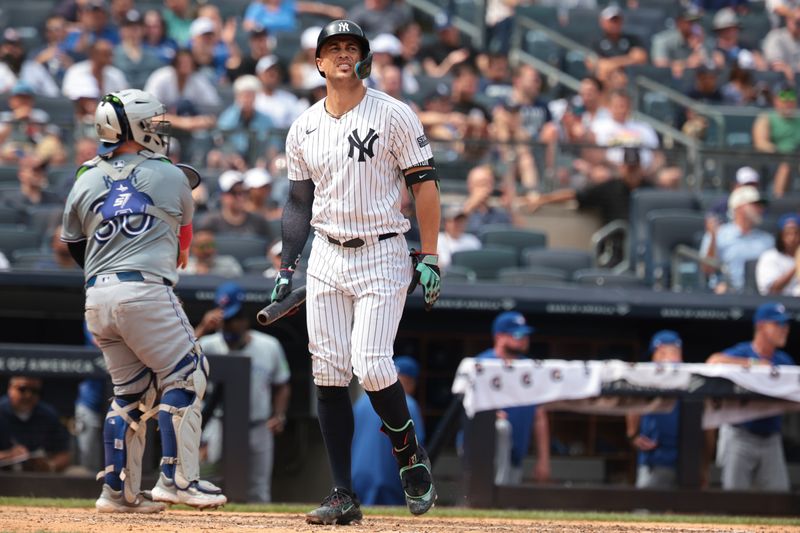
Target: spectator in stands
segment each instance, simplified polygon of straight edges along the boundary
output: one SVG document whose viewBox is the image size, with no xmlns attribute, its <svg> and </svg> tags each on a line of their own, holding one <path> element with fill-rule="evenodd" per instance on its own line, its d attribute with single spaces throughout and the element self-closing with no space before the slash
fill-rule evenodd
<svg viewBox="0 0 800 533">
<path fill-rule="evenodd" d="M 264 151 L 269 133 L 273 126 L 272 119 L 267 115 L 257 110 L 255 106 L 256 97 L 262 90 L 262 85 L 257 77 L 250 75 L 246 75 L 238 78 L 233 84 L 234 96 L 234 103 L 223 111 L 218 119 L 217 126 L 224 135 L 225 141 L 224 150 L 233 150 L 247 160 L 251 154 Z"/>
<path fill-rule="evenodd" d="M 59 95 L 58 87 L 49 73 L 43 66 L 34 60 L 26 58 L 26 52 L 20 35 L 14 28 L 5 28 L 0 43 L 0 93 L 8 92 L 14 86 L 17 81 L 22 81 L 28 84 L 36 94 L 53 97 Z"/>
<path fill-rule="evenodd" d="M 160 58 L 149 48 L 143 45 L 143 22 L 141 14 L 135 10 L 130 10 L 122 21 L 120 29 L 121 42 L 114 48 L 113 65 L 123 71 L 132 87 L 143 87 L 152 71 L 164 65 Z"/>
<path fill-rule="evenodd" d="M 748 11 L 749 7 L 749 0 L 692 0 L 693 5 L 706 12 L 717 12 L 724 9 L 728 9 L 735 10 L 744 13 Z"/>
<path fill-rule="evenodd" d="M 452 261 L 452 256 L 454 252 L 469 250 L 476 250 L 482 247 L 481 241 L 474 235 L 470 233 L 466 233 L 467 223 L 467 216 L 463 211 L 461 206 L 454 205 L 443 208 L 443 217 L 444 227 L 443 231 L 439 233 L 438 244 L 439 265 L 442 270 L 446 271 Z"/>
<path fill-rule="evenodd" d="M 671 68 L 674 79 L 681 78 L 685 70 L 695 68 L 711 60 L 711 50 L 706 41 L 702 26 L 698 23 L 702 18 L 702 14 L 694 5 L 682 9 L 675 19 L 675 27 L 658 33 L 653 38 L 651 49 L 652 64 L 656 67 Z"/>
<path fill-rule="evenodd" d="M 511 38 L 513 34 L 513 24 L 514 8 L 518 5 L 529 3 L 521 0 L 487 0 L 486 4 L 485 23 L 486 32 L 485 36 L 486 50 L 492 53 L 500 54 L 504 56 L 508 54 L 511 43 Z"/>
<path fill-rule="evenodd" d="M 194 235 L 190 250 L 190 256 L 184 272 L 189 275 L 215 275 L 224 277 L 237 278 L 243 274 L 242 268 L 236 258 L 230 255 L 221 255 L 217 253 L 216 240 L 214 232 L 207 230 L 198 230 Z"/>
<path fill-rule="evenodd" d="M 731 191 L 741 187 L 748 186 L 758 188 L 760 183 L 760 176 L 756 170 L 749 166 L 745 166 L 737 169 L 734 182 Z M 729 195 L 718 200 L 709 210 L 708 216 L 714 216 L 719 224 L 729 221 L 729 214 L 728 207 Z"/>
<path fill-rule="evenodd" d="M 55 226 L 51 233 L 50 243 L 50 250 L 52 254 L 50 258 L 34 263 L 34 270 L 78 270 L 79 268 L 69 251 L 67 244 L 60 239 L 62 225 Z M 107 411 L 104 408 L 103 414 Z"/>
<path fill-rule="evenodd" d="M 466 231 L 475 235 L 479 235 L 484 227 L 490 224 L 502 224 L 513 225 L 512 213 L 509 209 L 513 192 L 509 191 L 495 191 L 495 178 L 492 168 L 488 165 L 480 165 L 471 169 L 467 177 L 467 189 L 468 195 L 462 207 L 463 213 L 468 217 Z M 492 197 L 498 195 L 504 198 L 500 201 L 505 205 L 499 206 L 495 205 L 490 201 Z"/>
<path fill-rule="evenodd" d="M 72 96 L 74 108 L 74 115 L 72 137 L 76 139 L 86 137 L 97 139 L 97 134 L 95 124 L 95 114 L 100 95 L 96 86 L 92 85 L 85 86 L 76 88 Z"/>
<path fill-rule="evenodd" d="M 697 103 L 710 104 L 722 104 L 723 96 L 719 87 L 718 72 L 712 61 L 697 68 L 693 86 L 687 91 L 686 95 Z M 691 108 L 684 108 L 678 117 L 677 121 L 683 132 L 691 137 L 705 141 L 708 128 L 708 119 Z"/>
<path fill-rule="evenodd" d="M 746 261 L 756 259 L 765 251 L 774 247 L 774 239 L 770 234 L 758 228 L 762 221 L 764 203 L 758 190 L 750 185 L 734 189 L 728 200 L 728 211 L 732 213 L 730 222 L 721 225 L 715 217 L 706 217 L 706 231 L 701 244 L 700 252 L 702 257 L 719 261 L 723 269 L 724 279 L 717 276 L 711 276 L 710 285 L 716 293 L 739 292 L 744 288 L 744 267 Z M 708 266 L 703 266 L 704 271 L 709 275 L 714 271 Z"/>
<path fill-rule="evenodd" d="M 626 429 L 628 440 L 637 452 L 637 467 L 636 488 L 668 489 L 677 487 L 678 446 L 680 403 L 676 400 L 674 408 L 668 413 L 659 413 L 642 415 L 634 414 L 626 414 Z M 682 362 L 682 340 L 676 332 L 669 330 L 662 330 L 653 335 L 650 344 L 650 355 L 652 362 L 667 365 Z"/>
<path fill-rule="evenodd" d="M 490 127 L 490 137 L 492 141 L 496 160 L 509 184 L 519 183 L 525 190 L 533 190 L 539 186 L 539 176 L 533 152 L 530 145 L 533 139 L 528 128 L 523 124 L 525 108 L 517 104 L 508 103 L 494 107 L 493 120 Z M 552 127 L 552 123 L 548 121 L 547 126 Z"/>
<path fill-rule="evenodd" d="M 748 69 L 744 69 L 735 64 L 730 71 L 727 83 L 722 86 L 721 90 L 723 97 L 723 104 L 728 105 L 762 105 L 757 101 L 758 95 L 758 90 L 753 78 L 752 72 Z"/>
<path fill-rule="evenodd" d="M 35 96 L 32 88 L 27 82 L 19 81 L 14 85 L 8 100 L 9 111 L 0 112 L 0 161 L 12 164 L 27 156 L 34 155 L 42 160 L 51 161 L 55 164 L 61 164 L 65 159 L 65 149 L 60 139 L 60 133 L 58 127 L 50 123 L 50 117 L 46 112 L 35 107 Z"/>
<path fill-rule="evenodd" d="M 392 97 L 405 103 L 415 112 L 419 112 L 418 105 L 406 97 L 406 93 L 403 89 L 403 72 L 396 64 L 389 64 L 382 67 L 381 72 L 381 76 L 377 84 L 376 88 Z"/>
<path fill-rule="evenodd" d="M 257 75 L 256 67 L 259 61 L 271 53 L 271 48 L 268 30 L 261 26 L 256 26 L 248 32 L 248 49 L 247 53 L 243 53 L 238 46 L 231 50 L 231 54 L 226 63 L 227 78 L 232 82 L 235 81 L 238 77 L 246 74 Z"/>
<path fill-rule="evenodd" d="M 510 97 L 506 100 L 507 104 L 519 107 L 522 121 L 522 126 L 527 132 L 531 139 L 543 142 L 554 142 L 557 136 L 557 130 L 547 105 L 540 97 L 542 83 L 541 76 L 535 68 L 527 64 L 521 64 L 514 71 L 512 79 L 512 89 Z"/>
<path fill-rule="evenodd" d="M 778 197 L 783 196 L 788 188 L 793 165 L 797 169 L 797 151 L 800 146 L 800 116 L 797 116 L 797 94 L 794 86 L 780 82 L 773 92 L 773 109 L 759 115 L 754 122 L 752 130 L 753 144 L 756 151 L 777 154 L 776 160 L 780 161 L 773 180 L 773 196 Z"/>
<path fill-rule="evenodd" d="M 218 235 L 231 233 L 255 235 L 269 242 L 273 240 L 268 223 L 263 217 L 250 213 L 246 210 L 248 193 L 245 183 L 243 172 L 232 170 L 221 173 L 218 181 L 221 192 L 219 212 L 210 212 L 203 217 L 199 225 L 199 229 L 207 229 Z"/>
<path fill-rule="evenodd" d="M 223 355 L 234 354 L 249 357 L 251 361 L 249 441 L 250 445 L 248 502 L 271 502 L 271 483 L 273 462 L 274 436 L 283 432 L 286 425 L 286 416 L 291 392 L 289 383 L 290 371 L 283 348 L 276 338 L 250 328 L 249 314 L 244 312 L 243 306 L 245 294 L 240 285 L 228 280 L 217 288 L 215 299 L 216 308 L 205 314 L 195 333 L 200 346 L 206 354 Z"/>
<path fill-rule="evenodd" d="M 261 58 L 256 66 L 256 74 L 262 85 L 262 90 L 256 96 L 255 107 L 259 112 L 268 116 L 272 121 L 275 128 L 287 129 L 303 110 L 303 105 L 293 93 L 282 88 L 283 80 L 281 69 L 277 55 L 268 55 Z"/>
<path fill-rule="evenodd" d="M 587 57 L 587 68 L 600 79 L 605 81 L 608 77 L 610 72 L 622 67 L 647 63 L 648 59 L 646 51 L 637 37 L 623 33 L 623 12 L 617 5 L 611 5 L 601 10 L 599 24 L 604 36 L 591 46 L 597 56 Z"/>
<path fill-rule="evenodd" d="M 367 86 L 373 88 L 378 87 L 381 83 L 385 68 L 397 66 L 399 64 L 402 47 L 400 40 L 392 34 L 380 34 L 370 41 L 370 48 L 373 53 L 373 63 L 371 76 L 367 80 Z M 401 90 L 406 93 L 413 94 L 419 90 L 419 84 L 413 74 L 405 71 L 401 71 Z"/>
<path fill-rule="evenodd" d="M 297 30 L 299 14 L 317 15 L 333 19 L 340 19 L 345 18 L 346 12 L 343 8 L 321 2 L 297 0 L 254 0 L 248 6 L 244 14 L 243 27 L 247 32 L 257 26 L 263 27 L 274 33 L 287 32 L 293 32 Z"/>
<path fill-rule="evenodd" d="M 573 201 L 577 201 L 579 209 L 598 209 L 601 220 L 604 225 L 617 220 L 628 221 L 630 208 L 630 200 L 632 191 L 650 184 L 645 180 L 642 162 L 641 149 L 637 147 L 625 147 L 622 151 L 623 160 L 619 165 L 615 165 L 612 176 L 608 179 L 594 183 L 590 183 L 580 189 L 563 189 L 543 194 L 535 193 L 529 193 L 525 199 L 529 211 L 533 212 L 543 205 Z"/>
<path fill-rule="evenodd" d="M 351 20 L 360 26 L 368 37 L 372 38 L 382 33 L 396 34 L 399 29 L 407 25 L 413 19 L 411 8 L 403 2 L 399 2 L 395 0 L 363 0 L 363 2 L 351 8 L 347 15 Z"/>
<path fill-rule="evenodd" d="M 187 131 L 208 129 L 216 123 L 216 119 L 213 114 L 221 104 L 221 100 L 214 84 L 205 76 L 197 71 L 193 57 L 188 50 L 178 50 L 172 64 L 161 68 L 152 73 L 145 84 L 144 90 L 154 95 L 167 107 L 168 119 L 174 128 Z"/>
<path fill-rule="evenodd" d="M 67 35 L 64 41 L 64 49 L 77 61 L 92 55 L 92 46 L 99 41 L 108 41 L 112 47 L 121 42 L 117 29 L 110 23 L 106 5 L 104 0 L 88 0 L 81 3 L 78 9 L 78 23 Z"/>
<path fill-rule="evenodd" d="M 800 7 L 800 0 L 766 0 L 765 5 L 773 28 L 777 28 L 782 26 L 784 21 L 783 19 L 790 16 L 794 8 Z"/>
<path fill-rule="evenodd" d="M 154 9 L 146 10 L 143 17 L 144 29 L 144 45 L 159 57 L 160 61 L 165 64 L 170 64 L 172 61 L 178 48 L 176 41 L 167 35 L 167 26 L 160 12 Z"/>
<path fill-rule="evenodd" d="M 289 67 L 289 83 L 293 92 L 307 91 L 316 84 L 320 76 L 316 66 L 315 55 L 317 39 L 322 27 L 314 26 L 303 31 L 301 35 L 300 50 L 294 57 Z"/>
<path fill-rule="evenodd" d="M 800 72 L 800 4 L 786 14 L 785 20 L 787 25 L 783 28 L 775 28 L 769 32 L 763 42 L 762 47 L 765 59 L 772 70 L 783 72 L 788 80 L 793 80 L 796 73 Z"/>
<path fill-rule="evenodd" d="M 74 152 L 74 156 L 73 163 L 76 168 L 80 166 L 85 162 L 94 158 L 96 154 L 97 140 L 89 137 L 83 137 L 76 140 L 73 148 Z"/>
<path fill-rule="evenodd" d="M 10 377 L 6 396 L 0 397 L 0 418 L 8 429 L 12 445 L 24 447 L 28 458 L 22 468 L 42 472 L 61 472 L 70 464 L 69 435 L 66 429 L 61 423 L 54 408 L 40 400 L 43 384 L 40 378 L 18 375 Z"/>
<path fill-rule="evenodd" d="M 235 25 L 226 24 L 223 31 L 219 28 L 215 19 L 207 16 L 201 16 L 193 21 L 190 30 L 190 49 L 198 71 L 209 77 L 212 82 L 220 83 L 226 75 L 225 65 L 230 55 L 230 49 L 237 46 L 235 42 Z M 204 7 L 213 8 L 217 7 L 209 5 Z M 228 22 L 236 22 L 232 19 Z"/>
<path fill-rule="evenodd" d="M 738 64 L 742 68 L 766 70 L 766 62 L 759 51 L 749 49 L 740 40 L 741 26 L 738 16 L 732 8 L 727 7 L 717 11 L 712 20 L 712 28 L 716 36 L 715 47 L 713 53 L 714 62 L 721 68 L 726 66 L 731 67 Z"/>
<path fill-rule="evenodd" d="M 722 487 L 726 490 L 746 490 L 789 491 L 790 487 L 781 434 L 782 417 L 778 415 L 733 425 L 724 425 L 720 428 L 717 446 L 717 462 L 722 468 Z M 789 334 L 791 318 L 782 303 L 768 301 L 757 308 L 753 318 L 754 334 L 751 341 L 742 342 L 710 356 L 706 363 L 713 364 L 733 364 L 748 368 L 754 365 L 795 365 L 793 358 L 781 349 L 785 346 Z"/>
<path fill-rule="evenodd" d="M 400 479 L 397 474 L 397 463 L 393 456 L 391 442 L 381 431 L 382 421 L 373 408 L 369 396 L 363 392 L 358 400 L 353 404 L 354 426 L 352 445 L 352 479 L 354 491 L 363 505 L 405 505 L 405 495 Z M 425 445 L 425 433 L 424 420 L 419 406 L 414 397 L 420 369 L 417 361 L 410 356 L 401 355 L 394 358 L 399 381 L 403 389 L 419 445 Z"/>
<path fill-rule="evenodd" d="M 272 186 L 272 177 L 265 168 L 255 167 L 248 170 L 244 173 L 244 182 L 249 194 L 246 208 L 248 212 L 255 214 L 269 221 L 273 221 L 280 220 L 282 213 L 282 208 L 271 198 Z"/>
<path fill-rule="evenodd" d="M 482 72 L 480 93 L 495 104 L 507 101 L 511 96 L 513 90 L 512 85 L 512 72 L 510 68 L 508 56 L 503 54 L 488 54 L 485 63 L 485 67 Z"/>
<path fill-rule="evenodd" d="M 192 0 L 164 0 L 164 8 L 162 12 L 162 16 L 166 25 L 168 37 L 177 43 L 179 47 L 185 47 L 189 45 L 190 39 L 190 27 L 195 17 L 193 11 Z"/>
<path fill-rule="evenodd" d="M 460 32 L 455 26 L 449 16 L 444 13 L 436 15 L 435 22 L 437 40 L 429 45 L 422 48 L 419 54 L 425 74 L 429 76 L 438 78 L 450 74 L 458 66 L 465 62 L 475 66 L 477 53 L 470 45 L 464 42 Z"/>
<path fill-rule="evenodd" d="M 593 142 L 594 138 L 591 132 L 592 123 L 600 119 L 610 118 L 609 110 L 603 104 L 604 85 L 597 77 L 589 76 L 582 80 L 578 91 L 577 98 L 573 100 L 572 105 L 573 112 L 580 117 L 580 122 L 585 131 L 580 136 L 587 142 Z"/>
<path fill-rule="evenodd" d="M 397 35 L 401 42 L 400 65 L 403 71 L 415 76 L 418 76 L 425 73 L 422 66 L 420 55 L 422 40 L 422 31 L 420 26 L 417 22 L 413 21 L 404 27 L 398 30 Z"/>
<path fill-rule="evenodd" d="M 47 185 L 47 162 L 33 155 L 29 155 L 20 159 L 18 163 L 18 178 L 20 186 L 18 190 L 6 193 L 4 197 L 6 205 L 23 212 L 32 207 L 42 205 L 57 205 L 62 203 L 57 194 L 46 189 Z"/>
<path fill-rule="evenodd" d="M 44 67 L 49 73 L 56 84 L 57 88 L 61 86 L 62 81 L 67 68 L 72 65 L 73 61 L 72 57 L 67 53 L 64 42 L 67 34 L 67 24 L 65 19 L 59 15 L 54 14 L 47 17 L 45 21 L 44 43 L 41 47 L 34 49 L 31 55 L 35 61 Z M 60 94 L 59 90 L 56 94 Z"/>
<path fill-rule="evenodd" d="M 765 251 L 759 256 L 755 271 L 757 287 L 760 294 L 780 294 L 790 296 L 800 296 L 800 286 L 797 275 L 797 253 L 800 246 L 800 215 L 792 213 L 783 215 L 778 221 L 778 231 L 775 237 L 775 247 Z"/>
<path fill-rule="evenodd" d="M 497 410 L 496 415 L 495 485 L 520 484 L 523 478 L 522 463 L 529 450 L 531 436 L 535 437 L 537 460 L 534 467 L 533 478 L 538 482 L 547 482 L 550 477 L 550 436 L 548 416 L 544 409 L 535 405 L 528 405 Z M 479 360 L 499 359 L 508 362 L 527 357 L 530 347 L 530 335 L 534 332 L 534 328 L 530 327 L 521 313 L 514 311 L 499 313 L 492 324 L 493 347 L 475 356 Z"/>
<path fill-rule="evenodd" d="M 96 87 L 98 94 L 105 94 L 129 88 L 130 85 L 124 73 L 112 64 L 113 52 L 113 42 L 103 39 L 98 39 L 89 46 L 89 59 L 74 64 L 66 71 L 62 87 L 62 95 L 74 100 L 79 91 L 84 91 L 83 87 Z"/>
</svg>

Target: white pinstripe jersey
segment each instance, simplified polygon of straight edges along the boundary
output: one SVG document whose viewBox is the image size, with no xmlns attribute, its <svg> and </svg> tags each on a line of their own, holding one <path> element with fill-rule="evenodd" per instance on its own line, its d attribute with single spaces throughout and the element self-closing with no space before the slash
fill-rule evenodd
<svg viewBox="0 0 800 533">
<path fill-rule="evenodd" d="M 394 232 L 405 233 L 411 225 L 400 212 L 401 191 L 405 184 L 403 169 L 428 165 L 433 154 L 418 117 L 407 105 L 377 90 L 367 89 L 365 96 L 359 104 L 338 119 L 326 113 L 323 99 L 307 110 L 292 124 L 286 140 L 289 180 L 312 179 L 316 187 L 311 222 L 312 227 L 338 240 L 377 235 Z"/>
</svg>

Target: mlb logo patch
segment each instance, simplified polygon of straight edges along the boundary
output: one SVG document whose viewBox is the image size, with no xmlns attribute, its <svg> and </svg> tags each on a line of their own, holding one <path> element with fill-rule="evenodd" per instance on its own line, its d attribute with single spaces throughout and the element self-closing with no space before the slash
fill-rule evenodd
<svg viewBox="0 0 800 533">
<path fill-rule="evenodd" d="M 426 135 L 423 135 L 419 137 L 418 136 L 417 141 L 420 148 L 421 148 L 429 144 L 429 140 L 427 139 Z"/>
</svg>

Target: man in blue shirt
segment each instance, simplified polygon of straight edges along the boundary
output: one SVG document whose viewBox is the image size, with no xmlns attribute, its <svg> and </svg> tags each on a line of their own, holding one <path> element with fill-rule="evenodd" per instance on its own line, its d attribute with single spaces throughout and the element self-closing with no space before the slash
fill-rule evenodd
<svg viewBox="0 0 800 533">
<path fill-rule="evenodd" d="M 676 402 L 674 408 L 668 413 L 647 414 L 643 416 L 632 414 L 626 416 L 627 436 L 632 445 L 638 452 L 637 461 L 638 465 L 636 483 L 637 488 L 673 488 L 677 486 L 678 433 L 680 410 L 680 403 Z M 658 331 L 652 338 L 650 345 L 651 360 L 656 363 L 669 364 L 682 362 L 682 340 L 676 332 L 669 330 Z"/>
<path fill-rule="evenodd" d="M 9 382 L 7 395 L 0 398 L 0 425 L 7 428 L 11 443 L 21 452 L 23 448 L 29 457 L 23 468 L 38 471 L 61 471 L 70 464 L 69 441 L 69 434 L 59 420 L 56 412 L 51 406 L 40 401 L 42 386 L 42 379 L 23 376 L 13 376 Z"/>
<path fill-rule="evenodd" d="M 353 488 L 363 505 L 405 505 L 405 497 L 401 483 L 397 475 L 397 463 L 392 454 L 391 443 L 387 437 L 380 432 L 381 420 L 374 410 L 367 394 L 363 394 L 353 406 L 355 426 L 352 447 L 352 472 Z M 398 356 L 394 360 L 400 382 L 404 390 L 410 414 L 413 420 L 419 444 L 424 445 L 425 437 L 424 424 L 419 405 L 413 397 L 419 372 L 419 364 L 411 356 Z"/>
<path fill-rule="evenodd" d="M 531 435 L 535 432 L 536 440 L 537 459 L 533 474 L 534 479 L 539 482 L 547 481 L 550 476 L 550 447 L 549 424 L 546 411 L 533 405 L 506 408 L 496 412 L 496 423 L 495 484 L 499 485 L 520 484 L 523 477 L 522 463 L 529 450 Z M 526 357 L 530 346 L 530 336 L 535 329 L 530 327 L 521 313 L 509 310 L 498 315 L 493 322 L 492 331 L 494 339 L 493 347 L 475 356 L 476 359 L 500 359 L 504 361 L 511 361 Z"/>
<path fill-rule="evenodd" d="M 722 469 L 722 487 L 727 490 L 742 490 L 753 489 L 775 491 L 788 491 L 790 487 L 781 436 L 781 416 L 772 416 L 730 426 L 726 424 L 720 428 L 717 452 L 717 459 Z M 754 316 L 755 333 L 752 341 L 742 342 L 710 356 L 706 363 L 734 364 L 749 367 L 753 365 L 795 365 L 794 359 L 785 352 L 779 349 L 785 346 L 789 332 L 790 317 L 782 303 L 768 302 L 758 307 Z"/>
</svg>

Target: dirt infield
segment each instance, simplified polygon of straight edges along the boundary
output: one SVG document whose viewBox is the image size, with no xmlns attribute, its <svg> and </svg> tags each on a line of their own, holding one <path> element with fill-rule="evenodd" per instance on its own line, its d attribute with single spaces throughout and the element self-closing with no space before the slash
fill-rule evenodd
<svg viewBox="0 0 800 533">
<path fill-rule="evenodd" d="M 737 533 L 800 533 L 800 526 L 722 525 L 681 523 L 609 522 L 589 522 L 436 517 L 435 512 L 423 518 L 378 516 L 367 516 L 360 525 L 342 527 L 306 525 L 300 514 L 277 514 L 255 513 L 171 511 L 156 515 L 119 515 L 97 514 L 95 510 L 35 507 L 16 507 L 0 506 L 0 531 L 26 532 L 45 531 L 69 531 L 115 533 L 145 532 L 227 532 L 260 531 L 273 533 L 337 531 L 347 532 L 420 533 L 480 532 L 485 533 L 509 532 L 582 533 L 594 532 L 603 533 L 688 533 L 692 532 Z"/>
</svg>

